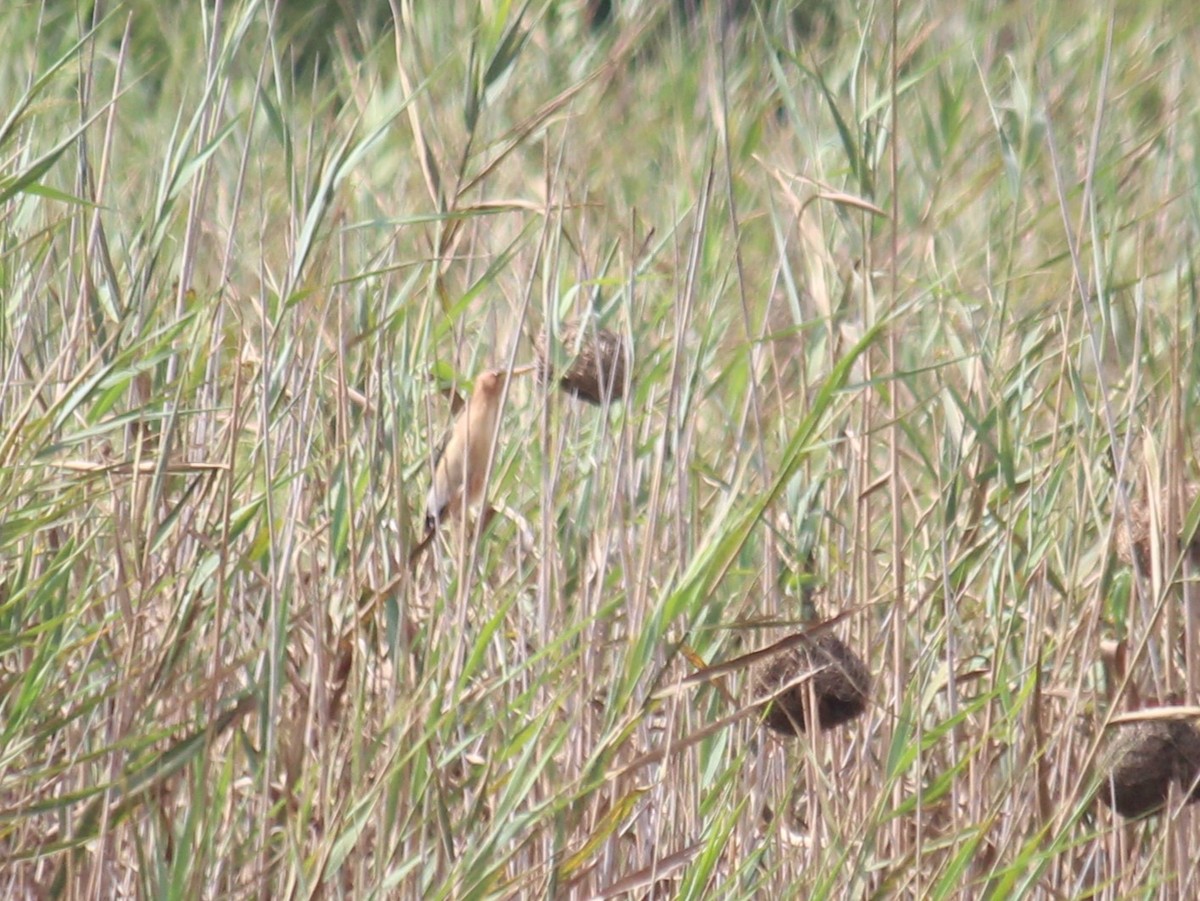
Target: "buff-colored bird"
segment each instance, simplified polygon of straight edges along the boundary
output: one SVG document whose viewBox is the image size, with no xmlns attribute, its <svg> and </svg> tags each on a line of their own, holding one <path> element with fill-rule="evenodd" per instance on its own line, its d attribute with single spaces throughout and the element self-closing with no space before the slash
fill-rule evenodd
<svg viewBox="0 0 1200 901">
<path fill-rule="evenodd" d="M 460 413 L 444 446 L 436 459 L 434 476 L 427 496 L 425 522 L 427 532 L 432 531 L 439 522 L 461 509 L 464 498 L 468 507 L 478 504 L 481 500 L 489 466 L 491 450 L 499 423 L 500 403 L 507 378 L 533 370 L 533 366 L 524 366 L 507 373 L 501 370 L 487 370 L 477 377 L 473 392 L 464 410 Z"/>
</svg>

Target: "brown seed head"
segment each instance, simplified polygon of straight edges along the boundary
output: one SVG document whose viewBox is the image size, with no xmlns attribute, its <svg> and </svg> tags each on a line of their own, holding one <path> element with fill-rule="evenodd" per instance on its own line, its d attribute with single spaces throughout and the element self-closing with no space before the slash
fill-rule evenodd
<svg viewBox="0 0 1200 901">
<path fill-rule="evenodd" d="M 863 661 L 841 641 L 832 635 L 825 634 L 811 641 L 807 641 L 774 658 L 757 680 L 755 696 L 774 694 L 759 707 L 765 711 L 764 725 L 781 734 L 794 736 L 807 729 L 805 712 L 810 690 L 815 695 L 817 703 L 817 721 L 822 729 L 828 729 L 852 720 L 864 712 L 870 689 L 870 673 Z M 813 673 L 811 679 L 802 678 L 809 673 Z"/>
<path fill-rule="evenodd" d="M 568 356 L 569 361 L 559 378 L 559 385 L 568 393 L 591 404 L 602 405 L 606 399 L 617 400 L 624 395 L 628 353 L 623 339 L 616 332 L 571 321 L 563 323 L 558 334 L 559 342 Z M 535 340 L 539 379 L 546 380 L 552 376 L 553 356 L 548 350 L 544 333 L 539 332 Z"/>
<path fill-rule="evenodd" d="M 1116 525 L 1116 552 L 1118 557 L 1126 566 L 1132 566 L 1135 558 L 1143 571 L 1148 571 L 1152 563 L 1152 543 L 1156 538 L 1152 513 L 1149 502 L 1144 493 L 1139 498 L 1130 498 L 1130 518 L 1127 530 L 1123 521 Z M 1189 483 L 1183 486 L 1178 526 L 1182 528 L 1182 520 L 1200 493 L 1200 485 Z M 1194 561 L 1200 562 L 1200 530 L 1199 529 L 1187 548 L 1180 546 L 1179 551 L 1188 553 Z M 1165 490 L 1158 504 L 1158 515 L 1160 519 L 1166 515 L 1168 496 Z"/>
<path fill-rule="evenodd" d="M 1188 795 L 1189 802 L 1200 802 L 1200 788 L 1196 784 L 1200 771 L 1200 732 L 1189 722 L 1178 720 L 1150 720 L 1117 724 L 1112 727 L 1114 732 L 1098 761 L 1097 768 L 1102 778 L 1098 794 L 1100 801 L 1121 815 L 1130 818 L 1144 816 L 1160 810 L 1168 801 L 1170 782 L 1175 781 Z"/>
</svg>

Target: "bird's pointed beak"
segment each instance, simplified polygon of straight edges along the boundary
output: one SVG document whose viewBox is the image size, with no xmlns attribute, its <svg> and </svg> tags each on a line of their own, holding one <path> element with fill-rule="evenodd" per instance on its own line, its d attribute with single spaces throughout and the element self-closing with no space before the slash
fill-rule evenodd
<svg viewBox="0 0 1200 901">
<path fill-rule="evenodd" d="M 524 375 L 534 371 L 538 368 L 536 362 L 515 367 L 507 372 L 507 376 L 510 378 L 515 376 Z"/>
</svg>

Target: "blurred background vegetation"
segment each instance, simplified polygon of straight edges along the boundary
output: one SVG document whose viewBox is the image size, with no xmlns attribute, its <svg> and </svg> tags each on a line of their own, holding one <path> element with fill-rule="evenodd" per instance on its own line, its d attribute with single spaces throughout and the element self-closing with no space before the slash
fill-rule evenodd
<svg viewBox="0 0 1200 901">
<path fill-rule="evenodd" d="M 1197 379 L 1197 14 L 1192 3 L 895 3 L 651 0 L 110 3 L 21 0 L 0 10 L 8 46 L 0 66 L 0 526 L 0 896 L 16 898 L 949 897 L 1189 897 L 1198 893 L 1200 822 L 1176 790 L 1166 812 L 1133 824 L 1092 803 L 1109 719 L 1141 699 L 1195 706 L 1200 685 L 1200 610 L 1175 533 L 1194 534 Z M 623 401 L 593 409 L 530 379 L 511 383 L 487 492 L 498 514 L 482 528 L 449 524 L 415 562 L 434 450 L 479 371 L 531 359 L 534 338 L 580 319 L 618 332 L 632 348 L 632 386 Z M 761 729 L 753 651 L 823 619 L 871 670 L 872 698 L 863 717 L 829 731 L 787 740 Z M 1130 683 L 1105 678 L 1102 647 L 1126 659 Z M 1151 549 L 1135 564 L 1137 525 Z"/>
</svg>

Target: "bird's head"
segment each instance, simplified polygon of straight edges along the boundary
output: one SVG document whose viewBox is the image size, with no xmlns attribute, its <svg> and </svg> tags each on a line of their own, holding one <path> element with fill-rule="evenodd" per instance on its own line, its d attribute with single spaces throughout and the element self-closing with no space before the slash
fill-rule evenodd
<svg viewBox="0 0 1200 901">
<path fill-rule="evenodd" d="M 524 365 L 508 371 L 497 369 L 486 370 L 476 378 L 473 394 L 477 396 L 492 398 L 498 398 L 504 387 L 506 381 L 513 377 L 525 374 L 533 371 L 535 367 L 531 365 Z"/>
<path fill-rule="evenodd" d="M 476 378 L 473 394 L 491 397 L 497 397 L 503 388 L 505 381 L 505 374 L 498 370 L 486 370 Z"/>
</svg>

